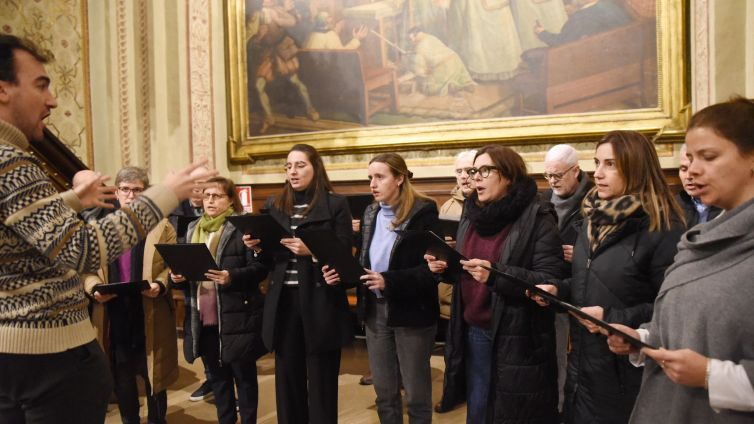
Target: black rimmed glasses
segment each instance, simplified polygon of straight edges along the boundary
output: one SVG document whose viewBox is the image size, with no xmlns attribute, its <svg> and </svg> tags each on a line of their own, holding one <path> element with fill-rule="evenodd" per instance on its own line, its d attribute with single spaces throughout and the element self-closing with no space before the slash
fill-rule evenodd
<svg viewBox="0 0 754 424">
<path fill-rule="evenodd" d="M 124 187 L 118 187 L 117 189 L 122 195 L 127 196 L 132 193 L 135 197 L 139 195 L 146 190 L 142 187 L 128 187 L 122 186 Z"/>
<path fill-rule="evenodd" d="M 499 172 L 499 168 L 495 166 L 484 165 L 479 167 L 473 167 L 468 169 L 467 172 L 470 178 L 474 179 L 478 174 L 483 178 L 488 178 L 490 174 L 493 170 Z"/>
<path fill-rule="evenodd" d="M 558 173 L 551 173 L 545 172 L 543 173 L 543 177 L 547 180 L 554 179 L 555 181 L 559 181 L 564 177 L 566 173 L 575 167 L 577 165 L 572 165 L 572 166 L 562 172 Z"/>
</svg>

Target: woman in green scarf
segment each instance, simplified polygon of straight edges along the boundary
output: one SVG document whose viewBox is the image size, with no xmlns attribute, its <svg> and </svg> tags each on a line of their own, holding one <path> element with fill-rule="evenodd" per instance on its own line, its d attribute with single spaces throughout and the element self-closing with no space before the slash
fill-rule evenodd
<svg viewBox="0 0 754 424">
<path fill-rule="evenodd" d="M 238 394 L 238 404 L 242 423 L 256 423 L 258 388 L 255 362 L 264 352 L 261 337 L 261 328 L 264 299 L 259 290 L 259 283 L 266 277 L 268 270 L 242 242 L 243 234 L 225 219 L 243 210 L 233 182 L 227 178 L 217 177 L 208 180 L 208 185 L 203 192 L 204 215 L 189 225 L 186 238 L 192 243 L 205 243 L 221 269 L 206 271 L 207 281 L 187 282 L 182 276 L 170 274 L 174 282 L 185 284 L 187 310 L 184 323 L 184 353 L 189 363 L 200 357 L 209 371 L 218 415 L 218 423 L 236 423 L 236 398 L 234 392 Z"/>
</svg>

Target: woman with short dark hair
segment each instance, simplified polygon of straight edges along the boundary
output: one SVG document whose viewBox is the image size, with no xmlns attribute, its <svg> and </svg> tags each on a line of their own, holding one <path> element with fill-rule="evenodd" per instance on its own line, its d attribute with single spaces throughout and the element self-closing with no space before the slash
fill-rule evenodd
<svg viewBox="0 0 754 424">
<path fill-rule="evenodd" d="M 536 423 L 556 423 L 558 416 L 557 360 L 555 354 L 554 312 L 537 307 L 529 301 L 524 290 L 505 277 L 488 271 L 483 267 L 494 267 L 533 284 L 542 280 L 562 278 L 566 269 L 555 213 L 551 204 L 540 199 L 535 181 L 527 176 L 526 165 L 520 155 L 506 147 L 492 145 L 479 149 L 469 173 L 474 182 L 475 190 L 467 201 L 458 231 L 456 249 L 470 260 L 461 262 L 464 272 L 447 272 L 447 263 L 426 255 L 432 272 L 444 273 L 443 279 L 454 283 L 451 318 L 445 349 L 450 366 L 446 369 L 444 396 L 467 399 L 467 423 L 499 422 Z"/>
<path fill-rule="evenodd" d="M 207 186 L 203 190 L 203 216 L 189 224 L 186 236 L 187 241 L 206 244 L 220 269 L 206 271 L 207 281 L 186 281 L 183 276 L 170 273 L 172 280 L 179 284 L 187 284 L 187 310 L 184 323 L 184 355 L 190 363 L 200 356 L 209 371 L 210 380 L 217 410 L 218 422 L 222 424 L 235 424 L 237 419 L 236 404 L 239 411 L 241 424 L 256 423 L 258 404 L 258 387 L 256 367 L 256 360 L 264 354 L 261 337 L 262 313 L 264 298 L 259 289 L 259 283 L 267 276 L 267 267 L 259 261 L 253 253 L 244 247 L 241 232 L 225 219 L 243 211 L 234 183 L 230 179 L 215 177 L 206 181 Z"/>
</svg>

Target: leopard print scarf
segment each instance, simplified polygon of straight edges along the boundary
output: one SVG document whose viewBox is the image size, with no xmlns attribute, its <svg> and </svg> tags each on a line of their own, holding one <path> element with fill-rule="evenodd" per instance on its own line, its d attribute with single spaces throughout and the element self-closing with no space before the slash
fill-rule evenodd
<svg viewBox="0 0 754 424">
<path fill-rule="evenodd" d="M 590 253 L 594 253 L 602 243 L 606 240 L 608 236 L 618 231 L 625 223 L 626 219 L 642 208 L 640 200 L 634 195 L 624 195 L 606 201 L 598 198 L 596 186 L 586 195 L 582 204 L 582 209 L 585 216 L 586 216 L 587 236 L 590 247 Z"/>
</svg>

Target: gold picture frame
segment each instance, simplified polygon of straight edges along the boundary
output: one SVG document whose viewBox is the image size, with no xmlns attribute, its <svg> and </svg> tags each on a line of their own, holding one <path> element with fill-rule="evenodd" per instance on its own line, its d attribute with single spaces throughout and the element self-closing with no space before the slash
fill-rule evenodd
<svg viewBox="0 0 754 424">
<path fill-rule="evenodd" d="M 565 141 L 574 142 L 592 140 L 609 130 L 624 129 L 637 130 L 655 138 L 660 142 L 673 142 L 682 138 L 689 112 L 688 51 L 687 45 L 688 5 L 686 0 L 656 0 L 654 17 L 643 23 L 656 33 L 653 45 L 655 57 L 640 56 L 641 90 L 647 88 L 652 95 L 648 104 L 626 109 L 573 112 L 566 107 L 563 112 L 512 116 L 487 119 L 469 119 L 389 125 L 354 125 L 344 128 L 273 134 L 252 134 L 250 128 L 256 118 L 250 111 L 250 84 L 247 49 L 249 19 L 246 7 L 253 0 L 225 0 L 227 61 L 228 139 L 229 160 L 235 164 L 252 163 L 259 159 L 283 157 L 293 144 L 309 143 L 321 152 L 329 154 L 405 150 L 430 150 L 468 146 L 498 142 L 516 145 Z M 590 78 L 564 88 L 558 86 L 558 95 L 566 91 L 588 90 L 594 85 L 589 82 L 607 78 L 622 78 L 610 73 L 630 67 L 616 66 Z M 636 3 L 653 4 L 654 0 L 609 0 Z M 653 69 L 651 81 L 642 80 L 648 69 Z M 549 95 L 554 84 L 548 78 L 545 92 Z M 557 49 L 551 46 L 546 54 L 552 56 Z M 608 100 L 611 92 L 596 94 Z M 599 67 L 600 57 L 594 57 L 594 67 Z"/>
</svg>

